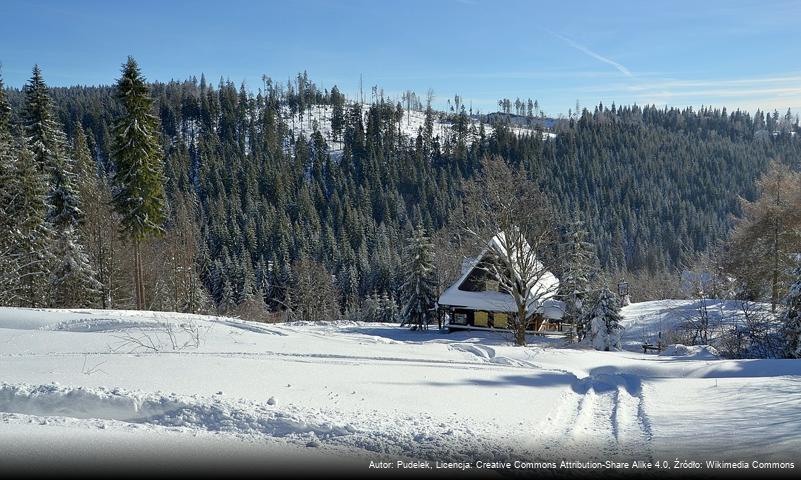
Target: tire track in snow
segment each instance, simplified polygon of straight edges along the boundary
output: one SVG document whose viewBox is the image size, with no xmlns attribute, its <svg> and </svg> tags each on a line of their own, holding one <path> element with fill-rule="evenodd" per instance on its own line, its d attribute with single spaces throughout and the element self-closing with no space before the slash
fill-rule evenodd
<svg viewBox="0 0 801 480">
<path fill-rule="evenodd" d="M 583 458 L 590 457 L 601 460 L 612 459 L 628 460 L 653 458 L 651 445 L 652 433 L 650 422 L 646 413 L 640 380 L 637 376 L 622 374 L 601 374 L 576 380 L 557 405 L 539 427 L 550 443 L 549 448 Z"/>
</svg>

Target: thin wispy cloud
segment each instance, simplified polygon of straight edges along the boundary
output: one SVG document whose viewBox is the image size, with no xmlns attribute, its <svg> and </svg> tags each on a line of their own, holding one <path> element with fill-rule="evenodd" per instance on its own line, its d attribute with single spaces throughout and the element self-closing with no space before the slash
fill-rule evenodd
<svg viewBox="0 0 801 480">
<path fill-rule="evenodd" d="M 796 71 L 763 76 L 734 78 L 704 79 L 666 79 L 656 82 L 626 83 L 620 82 L 586 87 L 581 90 L 585 95 L 619 99 L 626 101 L 633 101 L 639 104 L 651 104 L 677 106 L 698 106 L 702 105 L 745 109 L 752 112 L 757 109 L 768 110 L 774 109 L 783 110 L 789 107 L 796 111 L 801 107 L 801 75 Z"/>
<path fill-rule="evenodd" d="M 801 95 L 801 87 L 787 87 L 785 88 L 745 89 L 708 89 L 685 91 L 676 92 L 672 91 L 658 92 L 650 92 L 648 95 L 652 97 L 662 97 L 666 98 L 673 97 L 703 97 L 714 98 L 727 97 L 746 98 L 757 95 L 765 95 L 780 96 L 797 95 Z"/>
<path fill-rule="evenodd" d="M 563 70 L 541 71 L 481 71 L 459 72 L 449 72 L 433 74 L 425 73 L 404 75 L 379 75 L 375 76 L 376 79 L 385 80 L 429 80 L 472 79 L 520 79 L 525 80 L 548 79 L 602 78 L 613 78 L 619 75 L 616 73 L 605 71 L 587 71 Z"/>
<path fill-rule="evenodd" d="M 578 43 L 573 40 L 555 32 L 549 31 L 549 33 L 560 39 L 575 49 L 595 59 L 612 66 L 627 77 L 632 77 L 634 76 L 630 70 L 622 64 L 591 50 L 587 47 Z"/>
<path fill-rule="evenodd" d="M 717 90 L 725 90 L 738 87 L 752 89 L 776 88 L 789 86 L 796 87 L 801 81 L 801 76 L 796 72 L 773 76 L 742 78 L 700 79 L 665 79 L 649 82 L 618 82 L 588 86 L 581 90 L 588 92 L 622 92 L 639 93 L 653 91 L 668 91 L 683 92 Z"/>
<path fill-rule="evenodd" d="M 780 85 L 789 83 L 794 84 L 801 83 L 801 75 L 789 75 L 787 76 L 763 77 L 731 79 L 701 80 L 671 80 L 660 82 L 629 85 L 624 87 L 630 90 L 647 90 L 665 88 L 676 88 L 683 89 L 703 87 L 747 86 L 768 85 Z"/>
</svg>

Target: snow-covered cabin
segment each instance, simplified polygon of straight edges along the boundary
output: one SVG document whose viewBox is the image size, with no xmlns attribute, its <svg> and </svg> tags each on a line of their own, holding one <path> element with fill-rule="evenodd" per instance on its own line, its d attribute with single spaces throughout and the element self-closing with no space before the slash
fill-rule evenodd
<svg viewBox="0 0 801 480">
<path fill-rule="evenodd" d="M 517 313 L 517 306 L 511 294 L 503 290 L 498 281 L 481 266 L 492 259 L 490 249 L 494 249 L 498 254 L 503 252 L 504 238 L 502 232 L 492 238 L 478 257 L 467 259 L 462 263 L 462 276 L 440 295 L 438 304 L 441 311 L 448 312 L 450 329 L 471 328 L 507 329 L 509 316 Z M 535 285 L 530 286 L 532 294 L 528 309 L 530 313 L 528 329 L 536 331 L 542 329 L 548 323 L 561 321 L 564 311 L 564 303 L 554 298 L 560 282 L 551 272 L 546 271 Z M 540 291 L 546 293 L 536 294 Z"/>
</svg>

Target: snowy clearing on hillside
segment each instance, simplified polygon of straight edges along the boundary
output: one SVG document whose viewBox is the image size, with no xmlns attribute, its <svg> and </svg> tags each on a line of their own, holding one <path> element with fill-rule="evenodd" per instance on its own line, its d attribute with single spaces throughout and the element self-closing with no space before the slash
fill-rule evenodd
<svg viewBox="0 0 801 480">
<path fill-rule="evenodd" d="M 308 140 L 316 129 L 325 138 L 329 145 L 330 152 L 337 155 L 342 149 L 342 141 L 334 141 L 331 123 L 334 108 L 330 105 L 313 105 L 310 109 L 300 113 L 291 114 L 288 108 L 284 108 L 282 115 L 283 120 L 296 137 L 302 135 Z M 399 125 L 401 134 L 413 142 L 424 126 L 425 120 L 425 111 L 405 110 Z M 445 119 L 444 113 L 435 111 L 435 120 L 433 126 L 433 136 L 444 140 L 452 135 L 452 124 Z M 536 133 L 536 129 L 516 126 L 508 126 L 509 130 L 514 134 L 519 136 Z M 472 132 L 469 140 L 473 141 L 478 140 L 479 122 L 472 118 L 469 125 Z M 366 129 L 369 112 L 370 104 L 362 104 L 362 111 L 363 121 Z M 485 134 L 488 138 L 494 131 L 493 125 L 484 123 Z M 548 132 L 541 133 L 543 139 L 551 139 L 556 137 L 556 133 Z"/>
<path fill-rule="evenodd" d="M 342 462 L 365 469 L 370 460 L 491 461 L 575 460 L 670 461 L 677 457 L 701 460 L 797 460 L 801 451 L 801 360 L 717 360 L 707 355 L 674 356 L 636 353 L 637 341 L 647 325 L 674 321 L 687 301 L 665 301 L 631 305 L 623 309 L 627 352 L 599 352 L 566 344 L 560 339 L 530 338 L 531 346 L 513 347 L 511 335 L 488 332 L 414 332 L 391 325 L 348 322 L 263 324 L 229 318 L 153 312 L 81 310 L 0 309 L 0 463 L 6 465 L 103 459 L 134 462 L 145 457 L 158 464 L 179 457 L 202 463 L 235 458 L 266 461 L 271 458 L 301 458 L 307 466 Z"/>
</svg>

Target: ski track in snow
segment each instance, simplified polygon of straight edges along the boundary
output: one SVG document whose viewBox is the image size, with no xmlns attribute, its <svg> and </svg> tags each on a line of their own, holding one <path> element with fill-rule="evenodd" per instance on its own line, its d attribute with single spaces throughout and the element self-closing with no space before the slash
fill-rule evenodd
<svg viewBox="0 0 801 480">
<path fill-rule="evenodd" d="M 589 455 L 596 458 L 642 459 L 644 454 L 647 460 L 652 460 L 651 440 L 653 436 L 649 419 L 646 413 L 641 379 L 635 375 L 625 374 L 597 374 L 580 379 L 567 370 L 543 368 L 531 362 L 498 356 L 491 346 L 468 343 L 449 344 L 450 349 L 470 353 L 488 363 L 530 368 L 574 376 L 575 380 L 568 391 L 563 394 L 562 400 L 539 427 L 552 441 L 546 448 L 578 455 Z"/>
<path fill-rule="evenodd" d="M 562 400 L 547 416 L 539 428 L 550 440 L 549 448 L 579 456 L 588 455 L 595 458 L 628 460 L 653 458 L 651 443 L 653 436 L 648 416 L 645 410 L 645 403 L 640 379 L 634 375 L 620 374 L 600 374 L 575 380 L 571 386 L 571 390 L 563 394 Z"/>
</svg>

